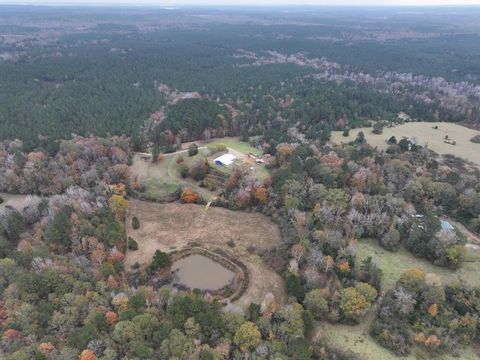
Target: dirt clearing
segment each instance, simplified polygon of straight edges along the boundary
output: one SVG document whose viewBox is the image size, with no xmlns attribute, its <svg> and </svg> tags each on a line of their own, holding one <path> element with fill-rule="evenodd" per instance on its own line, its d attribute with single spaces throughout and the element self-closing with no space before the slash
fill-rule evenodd
<svg viewBox="0 0 480 360">
<path fill-rule="evenodd" d="M 127 252 L 125 263 L 127 270 L 136 262 L 143 265 L 150 262 L 156 249 L 168 252 L 175 250 L 180 250 L 192 242 L 196 242 L 199 246 L 212 250 L 219 248 L 233 258 L 243 262 L 249 270 L 250 276 L 249 288 L 246 292 L 234 305 L 244 308 L 252 302 L 260 303 L 268 292 L 272 292 L 279 303 L 285 303 L 285 292 L 282 278 L 275 272 L 264 264 L 259 256 L 248 251 L 248 247 L 253 247 L 257 250 L 263 250 L 281 246 L 281 238 L 278 226 L 268 218 L 260 214 L 226 210 L 222 208 L 210 208 L 206 211 L 204 206 L 189 204 L 161 204 L 135 200 L 131 200 L 127 214 L 126 227 L 127 236 L 130 236 L 139 243 L 139 250 Z M 131 226 L 131 220 L 134 215 L 140 220 L 140 228 L 134 231 Z M 228 245 L 229 240 L 233 240 L 234 248 Z"/>
</svg>

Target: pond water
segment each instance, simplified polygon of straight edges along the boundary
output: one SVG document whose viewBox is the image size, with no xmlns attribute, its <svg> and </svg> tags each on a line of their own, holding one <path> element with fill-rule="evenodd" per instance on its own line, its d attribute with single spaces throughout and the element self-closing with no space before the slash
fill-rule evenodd
<svg viewBox="0 0 480 360">
<path fill-rule="evenodd" d="M 235 273 L 209 258 L 202 255 L 195 254 L 181 259 L 173 263 L 172 267 L 172 271 L 176 272 L 176 276 L 179 283 L 191 289 L 197 288 L 203 290 L 217 290 L 229 284 L 233 280 Z"/>
</svg>

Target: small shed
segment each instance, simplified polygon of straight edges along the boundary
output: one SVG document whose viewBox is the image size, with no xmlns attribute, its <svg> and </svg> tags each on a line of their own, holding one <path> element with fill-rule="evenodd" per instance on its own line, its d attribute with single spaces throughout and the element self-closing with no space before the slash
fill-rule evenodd
<svg viewBox="0 0 480 360">
<path fill-rule="evenodd" d="M 449 231 L 453 231 L 455 230 L 453 225 L 447 221 L 442 219 L 441 222 L 441 226 L 442 230 Z"/>
<path fill-rule="evenodd" d="M 235 162 L 237 159 L 237 157 L 229 153 L 227 153 L 223 155 L 215 159 L 214 158 L 214 163 L 219 166 L 228 166 Z"/>
</svg>

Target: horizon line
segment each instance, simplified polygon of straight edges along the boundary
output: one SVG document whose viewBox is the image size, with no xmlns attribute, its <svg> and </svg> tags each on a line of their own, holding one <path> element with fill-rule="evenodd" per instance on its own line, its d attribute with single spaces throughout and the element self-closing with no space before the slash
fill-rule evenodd
<svg viewBox="0 0 480 360">
<path fill-rule="evenodd" d="M 144 2 L 123 2 L 115 3 L 111 2 L 99 3 L 82 3 L 63 1 L 56 1 L 40 3 L 38 2 L 4 2 L 0 1 L 0 6 L 36 6 L 40 7 L 59 6 L 98 7 L 133 7 L 137 8 L 142 7 L 167 8 L 189 8 L 202 7 L 231 8 L 235 7 L 256 8 L 288 8 L 297 7 L 320 8 L 455 8 L 476 7 L 480 8 L 480 4 L 471 4 L 467 3 L 459 4 L 392 4 L 385 3 L 381 4 L 313 4 L 306 3 L 304 4 L 270 4 L 266 3 L 250 4 L 240 2 L 236 4 L 209 3 L 201 4 L 181 4 L 171 3 L 159 4 Z"/>
</svg>

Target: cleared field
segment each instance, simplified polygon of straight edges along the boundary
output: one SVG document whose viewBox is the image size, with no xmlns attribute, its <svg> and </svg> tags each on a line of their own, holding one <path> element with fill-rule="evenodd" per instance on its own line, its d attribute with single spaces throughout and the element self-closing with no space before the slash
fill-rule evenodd
<svg viewBox="0 0 480 360">
<path fill-rule="evenodd" d="M 136 200 L 131 200 L 126 217 L 126 233 L 138 242 L 140 250 L 127 252 L 125 263 L 127 270 L 136 262 L 144 265 L 150 262 L 156 249 L 168 252 L 181 249 L 191 242 L 196 242 L 199 246 L 209 249 L 219 248 L 246 265 L 250 274 L 250 282 L 248 290 L 234 305 L 244 308 L 251 302 L 261 302 L 267 292 L 272 292 L 280 303 L 285 302 L 285 292 L 282 278 L 263 263 L 259 256 L 249 252 L 248 248 L 252 246 L 256 249 L 267 249 L 281 245 L 281 237 L 278 227 L 268 218 L 260 214 L 226 210 L 221 208 L 211 208 L 206 211 L 204 206 L 189 204 L 160 204 Z M 140 220 L 140 228 L 134 231 L 131 226 L 131 220 L 134 215 Z M 230 240 L 234 240 L 235 246 L 231 247 L 226 243 Z"/>
<path fill-rule="evenodd" d="M 418 268 L 427 273 L 435 273 L 439 275 L 444 283 L 450 282 L 460 279 L 473 286 L 480 286 L 480 254 L 470 249 L 467 250 L 467 256 L 465 261 L 461 268 L 455 271 L 442 267 L 436 266 L 424 259 L 416 257 L 403 248 L 396 252 L 391 252 L 384 249 L 374 239 L 362 239 L 358 242 L 357 249 L 357 256 L 359 260 L 371 256 L 373 260 L 383 271 L 383 277 L 382 284 L 385 290 L 393 288 L 400 275 L 405 271 L 412 268 Z"/>
<path fill-rule="evenodd" d="M 19 211 L 20 211 L 26 206 L 32 203 L 32 201 L 38 201 L 39 197 L 35 195 L 21 195 L 4 193 L 0 193 L 0 198 L 4 199 L 2 204 L 0 204 L 0 209 L 6 206 L 10 206 L 14 208 Z"/>
<path fill-rule="evenodd" d="M 385 150 L 388 146 L 386 142 L 391 136 L 395 136 L 398 141 L 404 137 L 414 140 L 420 145 L 425 146 L 441 155 L 451 154 L 469 161 L 480 167 L 480 158 L 479 154 L 480 148 L 480 144 L 473 143 L 469 140 L 474 136 L 480 134 L 479 131 L 473 130 L 457 124 L 442 122 L 411 122 L 393 127 L 384 128 L 383 133 L 378 135 L 372 133 L 372 128 L 360 128 L 350 130 L 348 137 L 344 137 L 341 131 L 336 131 L 332 132 L 331 141 L 337 144 L 347 143 L 354 140 L 360 131 L 364 132 L 367 142 L 374 147 L 378 147 L 379 150 Z M 450 142 L 455 141 L 456 145 L 448 144 L 444 142 L 447 134 Z M 437 125 L 439 129 L 434 129 Z"/>
</svg>

